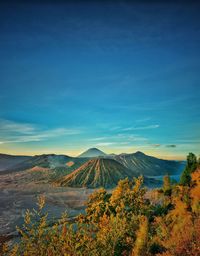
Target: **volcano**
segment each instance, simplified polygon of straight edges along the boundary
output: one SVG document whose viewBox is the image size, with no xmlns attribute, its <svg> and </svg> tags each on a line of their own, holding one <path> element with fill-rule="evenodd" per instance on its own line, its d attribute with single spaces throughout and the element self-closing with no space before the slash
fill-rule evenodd
<svg viewBox="0 0 200 256">
<path fill-rule="evenodd" d="M 135 176 L 139 175 L 130 170 L 120 163 L 112 159 L 98 158 L 94 158 L 96 159 L 91 159 L 82 165 L 77 169 L 70 174 L 67 175 L 61 178 L 58 182 L 59 186 L 81 187 L 95 188 L 100 187 L 110 188 L 116 186 L 119 180 L 123 179 L 127 177 L 131 179 Z"/>
</svg>

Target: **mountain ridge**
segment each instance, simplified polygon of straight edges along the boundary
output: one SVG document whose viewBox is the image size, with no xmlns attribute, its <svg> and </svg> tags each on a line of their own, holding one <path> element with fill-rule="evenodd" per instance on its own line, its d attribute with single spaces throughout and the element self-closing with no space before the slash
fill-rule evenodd
<svg viewBox="0 0 200 256">
<path fill-rule="evenodd" d="M 151 156 L 144 154 L 143 152 L 137 151 L 136 153 L 126 154 L 122 154 L 114 156 L 112 158 L 121 163 L 125 166 L 130 169 L 138 172 L 143 175 L 150 176 L 155 176 L 164 175 L 168 173 L 170 175 L 179 172 L 179 170 L 183 168 L 184 164 L 182 162 L 178 162 L 174 160 L 167 160 L 161 159 Z"/>
<path fill-rule="evenodd" d="M 35 166 L 39 166 L 41 167 L 60 170 L 67 173 L 71 172 L 75 170 L 90 159 L 97 158 L 93 155 L 90 157 L 84 157 L 83 153 L 88 152 L 95 151 L 95 154 L 99 155 L 98 158 L 100 158 L 112 159 L 118 162 L 128 169 L 133 171 L 133 172 L 148 176 L 154 176 L 165 175 L 166 173 L 170 174 L 168 175 L 175 174 L 182 168 L 183 169 L 185 163 L 180 161 L 172 160 L 166 160 L 147 155 L 142 152 L 138 151 L 134 153 L 123 153 L 118 155 L 114 154 L 106 154 L 102 151 L 96 148 L 91 148 L 82 153 L 82 157 L 72 157 L 67 155 L 61 154 L 60 155 L 54 154 L 46 154 L 31 156 L 17 156 L 2 154 L 0 154 L 0 174 L 4 174 L 9 173 L 20 171 L 32 168 Z M 10 159 L 12 160 L 10 163 Z"/>
</svg>

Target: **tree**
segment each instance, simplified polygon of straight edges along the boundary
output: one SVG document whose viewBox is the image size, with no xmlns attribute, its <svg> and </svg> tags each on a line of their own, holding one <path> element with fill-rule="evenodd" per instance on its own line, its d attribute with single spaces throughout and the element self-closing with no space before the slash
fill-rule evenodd
<svg viewBox="0 0 200 256">
<path fill-rule="evenodd" d="M 199 168 L 200 166 L 200 157 L 199 157 L 197 165 L 198 165 Z"/>
<path fill-rule="evenodd" d="M 117 186 L 113 191 L 110 200 L 110 204 L 113 209 L 115 209 L 116 214 L 117 213 L 121 213 L 120 212 L 126 215 L 139 214 L 144 214 L 147 204 L 146 206 L 146 201 L 144 197 L 146 190 L 145 188 L 142 188 L 143 181 L 143 177 L 141 176 L 136 179 L 133 182 L 128 180 L 128 178 L 119 181 Z"/>
<path fill-rule="evenodd" d="M 168 174 L 164 176 L 163 179 L 163 190 L 166 195 L 170 195 L 171 193 L 171 184 L 170 177 Z"/>
<path fill-rule="evenodd" d="M 180 181 L 181 185 L 188 186 L 190 186 L 191 178 L 191 173 L 194 172 L 197 167 L 197 159 L 195 155 L 196 154 L 190 153 L 189 153 L 187 157 L 187 161 L 186 166 L 181 176 L 181 177 Z"/>
<path fill-rule="evenodd" d="M 108 209 L 108 203 L 110 196 L 104 188 L 100 188 L 92 194 L 90 195 L 86 205 L 88 207 L 86 208 L 87 218 L 88 220 L 94 222 L 98 222 L 99 220 L 104 214 Z"/>
<path fill-rule="evenodd" d="M 147 251 L 148 235 L 148 220 L 146 216 L 141 216 L 140 218 L 140 222 L 139 229 L 137 233 L 136 242 L 135 240 L 135 245 L 132 252 L 132 256 L 143 256 L 148 255 Z"/>
<path fill-rule="evenodd" d="M 195 154 L 191 153 L 189 153 L 187 157 L 187 166 L 191 173 L 192 172 L 197 168 L 197 158 Z"/>
<path fill-rule="evenodd" d="M 191 181 L 191 176 L 189 171 L 187 167 L 186 167 L 181 176 L 181 177 L 180 181 L 181 185 L 187 186 L 185 185 L 189 186 Z"/>
</svg>

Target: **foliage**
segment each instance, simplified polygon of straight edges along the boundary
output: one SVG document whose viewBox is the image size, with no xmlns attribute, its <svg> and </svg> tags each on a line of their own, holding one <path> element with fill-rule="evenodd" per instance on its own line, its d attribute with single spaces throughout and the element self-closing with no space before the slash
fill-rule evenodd
<svg viewBox="0 0 200 256">
<path fill-rule="evenodd" d="M 31 211 L 27 210 L 22 228 L 17 228 L 21 236 L 20 241 L 13 246 L 4 245 L 4 256 L 41 256 L 45 255 L 52 256 L 117 256 L 150 256 L 154 255 L 161 256 L 195 256 L 200 255 L 199 236 L 200 238 L 200 169 L 191 171 L 190 185 L 171 185 L 169 176 L 164 177 L 163 190 L 157 190 L 147 191 L 142 186 L 143 180 L 142 176 L 133 181 L 126 179 L 120 180 L 117 186 L 110 195 L 103 187 L 91 194 L 87 201 L 85 214 L 79 216 L 72 222 L 65 213 L 58 222 L 50 223 L 48 215 L 44 210 L 44 205 L 45 201 L 44 197 L 40 197 L 38 202 L 37 209 Z M 191 153 L 188 157 L 188 162 L 187 166 L 192 169 L 195 158 Z M 170 195 L 165 192 L 170 190 Z"/>
<path fill-rule="evenodd" d="M 139 229 L 137 233 L 137 239 L 136 237 L 135 245 L 132 252 L 132 256 L 143 256 L 147 255 L 148 251 L 147 242 L 148 244 L 148 220 L 146 216 L 141 216 L 140 219 L 140 224 Z"/>
<path fill-rule="evenodd" d="M 108 211 L 108 203 L 110 196 L 106 191 L 104 188 L 100 188 L 100 189 L 96 191 L 92 194 L 90 195 L 88 200 L 86 204 L 87 208 L 86 209 L 87 216 L 87 220 L 91 222 L 98 222 L 101 217 L 102 217 L 104 213 Z"/>
<path fill-rule="evenodd" d="M 187 157 L 187 163 L 185 168 L 181 176 L 181 180 L 180 181 L 181 185 L 184 185 L 189 186 L 191 181 L 191 174 L 195 169 L 196 171 L 197 165 L 198 165 L 196 156 L 192 153 L 189 153 Z"/>
<path fill-rule="evenodd" d="M 163 181 L 163 190 L 166 195 L 171 195 L 171 185 L 170 176 L 167 174 L 168 175 L 164 176 Z"/>
</svg>

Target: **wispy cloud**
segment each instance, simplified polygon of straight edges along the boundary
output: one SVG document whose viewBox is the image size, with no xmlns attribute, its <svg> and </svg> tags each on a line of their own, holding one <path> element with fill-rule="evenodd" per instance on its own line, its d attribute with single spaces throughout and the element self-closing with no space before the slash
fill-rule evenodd
<svg viewBox="0 0 200 256">
<path fill-rule="evenodd" d="M 111 127 L 109 130 L 112 131 L 118 131 L 116 132 L 123 131 L 127 131 L 142 130 L 155 129 L 160 127 L 160 125 L 158 124 L 154 124 L 150 125 L 144 125 L 140 126 L 136 125 L 137 126 L 126 127 L 124 128 L 120 126 Z M 142 119 L 134 121 L 137 123 L 144 122 L 145 122 L 151 119 L 149 118 L 145 118 L 147 119 Z"/>
<path fill-rule="evenodd" d="M 98 137 L 96 138 L 92 138 L 89 140 L 94 141 L 99 141 L 107 139 L 107 137 Z"/>
<path fill-rule="evenodd" d="M 15 122 L 8 120 L 0 119 L 0 132 L 3 133 L 14 133 L 12 132 L 23 134 L 32 134 L 35 130 L 36 129 L 35 125 L 27 123 L 23 123 Z"/>
<path fill-rule="evenodd" d="M 122 127 L 118 126 L 113 126 L 115 127 L 111 127 L 110 130 L 111 131 L 115 131 L 120 129 Z"/>
<path fill-rule="evenodd" d="M 131 135 L 124 133 L 119 133 L 118 135 L 117 133 L 117 138 L 118 138 L 129 141 L 129 142 L 132 141 L 130 142 L 137 141 L 147 141 L 149 140 L 145 137 L 141 136 L 137 134 L 131 134 Z"/>
<path fill-rule="evenodd" d="M 152 125 L 144 126 L 132 127 L 123 128 L 122 131 L 129 131 L 138 130 L 142 130 L 155 129 L 160 127 L 160 125 L 156 124 Z"/>
<path fill-rule="evenodd" d="M 80 130 L 76 129 L 69 129 L 61 127 L 62 128 L 50 129 L 42 129 L 33 124 L 21 123 L 1 119 L 0 122 L 0 144 L 14 143 L 18 143 L 35 142 L 47 140 L 47 139 L 57 137 L 71 135 L 80 134 L 81 132 Z"/>
<path fill-rule="evenodd" d="M 100 142 L 102 143 L 97 143 L 96 146 L 110 146 L 113 145 L 111 146 L 117 145 L 118 146 L 123 145 L 127 145 L 130 143 L 128 142 Z"/>
<path fill-rule="evenodd" d="M 141 136 L 137 134 L 136 134 L 118 133 L 118 134 L 107 136 L 105 138 L 105 136 L 93 138 L 90 139 L 90 141 L 97 142 L 99 146 L 100 143 L 108 143 L 108 141 L 113 141 L 109 143 L 118 144 L 127 144 L 133 142 L 140 141 L 147 141 L 149 140 L 145 137 Z"/>
<path fill-rule="evenodd" d="M 96 146 L 109 146 L 115 144 L 114 142 L 104 142 L 100 143 L 97 143 Z"/>
</svg>

